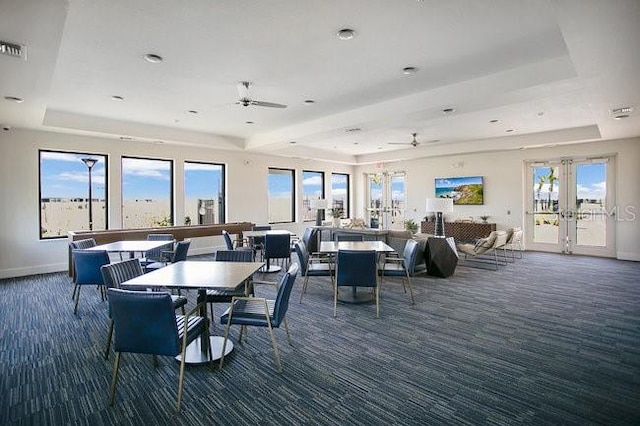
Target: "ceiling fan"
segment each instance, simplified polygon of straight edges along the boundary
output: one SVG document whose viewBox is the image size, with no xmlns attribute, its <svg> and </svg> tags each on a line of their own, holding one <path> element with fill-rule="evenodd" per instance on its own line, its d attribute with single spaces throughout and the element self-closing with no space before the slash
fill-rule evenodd
<svg viewBox="0 0 640 426">
<path fill-rule="evenodd" d="M 270 102 L 256 100 L 252 98 L 249 90 L 251 85 L 251 83 L 247 81 L 242 81 L 238 83 L 239 100 L 235 103 L 242 105 L 246 107 L 252 105 L 257 106 L 277 108 L 286 108 L 287 105 Z"/>
<path fill-rule="evenodd" d="M 421 144 L 416 139 L 417 133 L 412 133 L 413 139 L 411 142 L 389 142 L 389 144 L 396 145 L 411 145 L 412 147 L 416 147 Z"/>
</svg>

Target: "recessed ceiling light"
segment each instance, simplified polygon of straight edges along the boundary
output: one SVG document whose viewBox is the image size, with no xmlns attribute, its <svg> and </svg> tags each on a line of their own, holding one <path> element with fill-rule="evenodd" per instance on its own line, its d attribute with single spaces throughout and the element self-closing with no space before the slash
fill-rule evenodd
<svg viewBox="0 0 640 426">
<path fill-rule="evenodd" d="M 305 102 L 303 103 L 310 105 L 310 104 L 314 104 L 315 102 L 316 101 L 312 99 L 308 99 L 303 101 Z"/>
<path fill-rule="evenodd" d="M 617 121 L 618 120 L 624 119 L 629 117 L 629 115 L 627 114 L 620 114 L 622 115 L 618 115 L 614 117 Z"/>
<path fill-rule="evenodd" d="M 146 54 L 144 57 L 144 59 L 151 63 L 159 63 L 163 61 L 163 57 L 159 56 L 161 55 L 153 54 Z"/>
<path fill-rule="evenodd" d="M 537 115 L 538 116 L 543 116 L 545 113 L 541 111 L 542 112 L 538 112 Z"/>
<path fill-rule="evenodd" d="M 297 143 L 296 141 L 290 141 L 289 143 L 293 145 Z"/>
<path fill-rule="evenodd" d="M 254 124 L 254 122 L 252 121 L 246 121 L 245 123 L 249 125 Z"/>
<path fill-rule="evenodd" d="M 450 114 L 456 111 L 455 108 L 451 107 L 447 108 L 446 108 L 441 111 L 446 114 Z"/>
<path fill-rule="evenodd" d="M 514 129 L 507 129 L 506 131 L 507 133 L 514 132 Z"/>
<path fill-rule="evenodd" d="M 124 100 L 124 97 L 119 95 L 114 95 L 110 98 L 115 101 L 120 101 Z"/>
<path fill-rule="evenodd" d="M 497 119 L 493 119 L 488 122 L 490 123 L 497 123 L 500 121 Z"/>
<path fill-rule="evenodd" d="M 624 114 L 633 112 L 633 107 L 629 106 L 627 107 L 623 107 L 611 110 L 614 115 L 620 114 Z"/>
<path fill-rule="evenodd" d="M 362 128 L 356 127 L 352 127 L 354 128 L 349 128 L 345 129 L 345 132 L 349 133 L 353 133 L 362 131 Z"/>
<path fill-rule="evenodd" d="M 355 35 L 355 31 L 351 29 L 347 28 L 339 30 L 336 35 L 339 39 L 344 40 L 348 40 L 353 39 Z"/>
<path fill-rule="evenodd" d="M 188 112 L 192 114 L 198 114 L 198 111 L 196 110 L 189 110 Z"/>
<path fill-rule="evenodd" d="M 359 145 L 359 142 L 354 142 L 354 145 Z"/>
<path fill-rule="evenodd" d="M 409 66 L 402 69 L 403 74 L 409 75 L 414 74 L 419 70 L 415 67 L 413 67 Z"/>
<path fill-rule="evenodd" d="M 24 99 L 18 97 L 12 96 L 5 96 L 4 99 L 10 101 L 17 103 L 23 103 L 24 101 Z"/>
</svg>

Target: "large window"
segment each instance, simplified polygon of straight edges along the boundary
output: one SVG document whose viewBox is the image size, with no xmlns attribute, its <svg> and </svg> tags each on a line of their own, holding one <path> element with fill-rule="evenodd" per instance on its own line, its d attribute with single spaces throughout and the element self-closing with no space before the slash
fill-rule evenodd
<svg viewBox="0 0 640 426">
<path fill-rule="evenodd" d="M 224 165 L 198 162 L 184 162 L 184 183 L 185 205 L 184 210 L 185 214 L 184 225 L 204 225 L 225 223 L 225 196 Z"/>
<path fill-rule="evenodd" d="M 150 227 L 173 226 L 173 162 L 169 160 L 163 160 L 123 157 L 122 162 L 122 220 L 124 229 Z"/>
<path fill-rule="evenodd" d="M 324 192 L 324 172 L 307 171 L 303 171 L 303 179 L 302 186 L 303 196 L 302 219 L 304 221 L 311 221 L 316 219 L 317 213 L 316 207 L 312 201 L 313 200 L 325 199 Z"/>
<path fill-rule="evenodd" d="M 349 174 L 332 173 L 331 178 L 332 207 L 342 208 L 343 214 L 343 218 L 350 218 L 349 203 L 350 196 L 349 191 Z"/>
<path fill-rule="evenodd" d="M 107 157 L 103 155 L 83 153 L 71 153 L 40 150 L 39 155 L 40 165 L 39 169 L 40 239 L 46 239 L 67 237 L 68 231 L 79 230 L 103 230 L 107 228 L 106 178 L 107 162 Z"/>
<path fill-rule="evenodd" d="M 288 169 L 283 169 L 269 168 L 268 181 L 269 223 L 288 222 L 294 222 L 294 208 L 295 204 L 294 187 L 294 170 Z"/>
</svg>

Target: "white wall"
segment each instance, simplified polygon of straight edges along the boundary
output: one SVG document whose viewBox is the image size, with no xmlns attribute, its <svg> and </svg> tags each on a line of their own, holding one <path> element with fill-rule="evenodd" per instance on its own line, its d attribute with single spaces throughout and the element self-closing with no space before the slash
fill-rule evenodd
<svg viewBox="0 0 640 426">
<path fill-rule="evenodd" d="M 174 160 L 175 217 L 178 224 L 184 216 L 183 198 L 184 194 L 183 161 L 191 160 L 223 163 L 227 165 L 227 222 L 240 222 L 245 221 L 261 224 L 268 224 L 267 197 L 267 171 L 269 167 L 291 168 L 296 170 L 298 184 L 301 180 L 302 170 L 324 171 L 328 187 L 331 172 L 352 173 L 354 167 L 317 161 L 249 154 L 243 151 L 227 151 L 172 145 L 144 143 L 56 133 L 14 129 L 9 132 L 0 133 L 0 197 L 2 204 L 0 211 L 0 278 L 67 270 L 67 239 L 55 240 L 39 240 L 38 209 L 38 149 L 48 149 L 99 153 L 109 155 L 109 228 L 119 228 L 121 224 L 120 174 L 120 156 L 124 155 Z M 190 253 L 212 252 L 214 247 L 224 245 L 220 236 L 193 240 Z M 291 224 L 275 225 L 276 228 L 288 229 L 301 235 L 307 223 L 300 222 Z M 301 205 L 302 191 L 299 186 L 297 195 L 298 209 Z"/>
<path fill-rule="evenodd" d="M 302 170 L 325 171 L 328 191 L 330 172 L 352 173 L 352 216 L 363 217 L 364 172 L 380 170 L 374 166 L 353 167 L 323 162 L 183 146 L 150 144 L 56 133 L 14 129 L 0 135 L 0 278 L 63 270 L 67 269 L 67 239 L 39 241 L 38 208 L 38 149 L 48 149 L 103 153 L 109 155 L 109 222 L 112 229 L 120 226 L 120 155 L 175 159 L 176 219 L 182 219 L 183 177 L 182 161 L 187 160 L 221 162 L 227 164 L 228 182 L 228 222 L 248 221 L 260 224 L 267 223 L 267 167 L 295 168 L 299 184 Z M 456 214 L 462 217 L 486 214 L 502 228 L 523 225 L 523 161 L 586 155 L 617 154 L 617 205 L 622 206 L 635 206 L 638 217 L 634 221 L 617 221 L 616 242 L 617 258 L 640 260 L 640 212 L 637 207 L 640 202 L 640 138 L 522 151 L 438 157 L 384 164 L 382 169 L 407 171 L 408 215 L 419 221 L 424 215 L 425 198 L 434 194 L 434 177 L 481 175 L 485 177 L 485 205 L 456 207 Z M 193 253 L 208 251 L 221 242 L 215 239 L 194 241 Z M 304 230 L 305 222 L 278 226 L 300 234 Z M 301 190 L 299 186 L 297 200 L 301 204 Z"/>
<path fill-rule="evenodd" d="M 387 171 L 405 171 L 407 175 L 407 217 L 420 221 L 425 215 L 425 200 L 435 194 L 434 178 L 439 177 L 470 176 L 484 176 L 484 206 L 455 206 L 454 213 L 447 214 L 447 218 L 466 217 L 472 216 L 477 220 L 480 215 L 490 215 L 489 221 L 497 224 L 498 229 L 505 229 L 516 226 L 524 227 L 525 184 L 524 162 L 533 160 L 556 159 L 564 157 L 585 157 L 616 153 L 616 204 L 621 211 L 629 206 L 635 213 L 635 221 L 629 213 L 625 217 L 619 216 L 616 222 L 616 258 L 640 261 L 640 154 L 640 138 L 567 145 L 563 145 L 556 147 L 428 158 L 358 167 L 356 171 L 357 180 L 356 194 L 364 194 L 366 181 L 363 177 L 364 173 Z M 356 197 L 356 211 L 360 212 L 364 210 L 364 200 L 360 197 Z"/>
</svg>

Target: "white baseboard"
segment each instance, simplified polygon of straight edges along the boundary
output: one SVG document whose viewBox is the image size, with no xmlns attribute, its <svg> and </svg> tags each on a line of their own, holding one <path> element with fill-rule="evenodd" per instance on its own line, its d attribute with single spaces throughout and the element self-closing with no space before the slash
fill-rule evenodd
<svg viewBox="0 0 640 426">
<path fill-rule="evenodd" d="M 616 256 L 617 259 L 622 260 L 636 261 L 640 261 L 640 253 L 632 253 L 618 252 Z"/>
<path fill-rule="evenodd" d="M 65 263 L 51 264 L 30 266 L 18 268 L 12 268 L 8 269 L 0 270 L 0 279 L 33 275 L 65 271 L 69 270 L 68 269 L 68 265 L 65 261 Z"/>
</svg>

